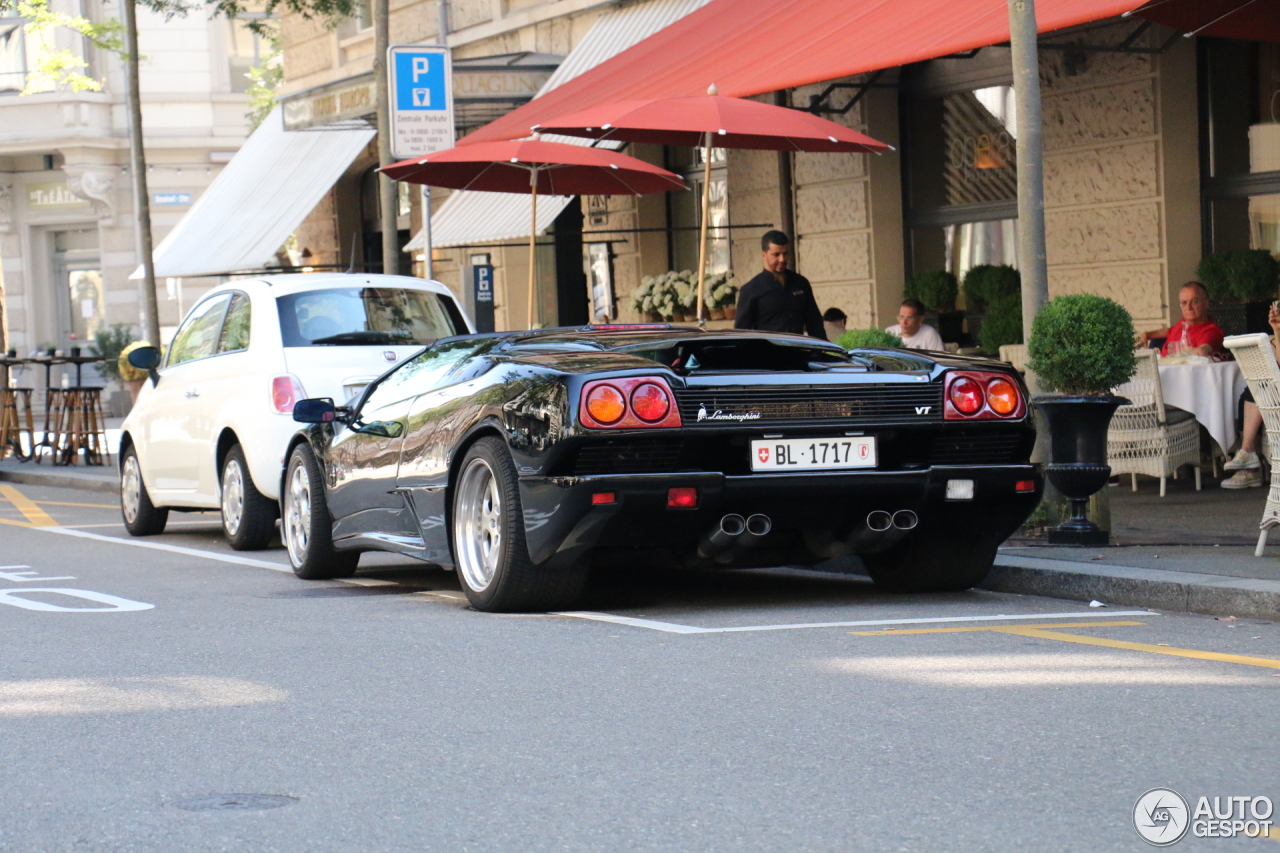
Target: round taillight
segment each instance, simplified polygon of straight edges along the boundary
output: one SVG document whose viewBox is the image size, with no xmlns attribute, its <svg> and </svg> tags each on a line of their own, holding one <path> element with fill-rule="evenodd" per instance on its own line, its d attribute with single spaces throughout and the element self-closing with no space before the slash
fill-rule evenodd
<svg viewBox="0 0 1280 853">
<path fill-rule="evenodd" d="M 1019 404 L 1018 391 L 1012 382 L 1006 379 L 995 379 L 988 383 L 987 390 L 987 402 L 989 406 L 997 415 L 1004 416 L 1012 415 L 1017 409 Z"/>
<path fill-rule="evenodd" d="M 589 392 L 586 403 L 587 412 L 598 422 L 602 424 L 613 424 L 620 420 L 625 413 L 626 407 L 623 395 L 619 390 L 609 385 L 598 385 Z"/>
<path fill-rule="evenodd" d="M 631 393 L 631 407 L 634 414 L 642 420 L 651 423 L 655 423 L 664 419 L 670 411 L 670 399 L 665 389 L 654 383 L 645 383 L 638 385 Z"/>
<path fill-rule="evenodd" d="M 984 401 L 983 391 L 979 383 L 968 377 L 958 377 L 950 386 L 950 400 L 953 406 L 962 414 L 971 415 L 976 413 L 982 408 Z"/>
</svg>

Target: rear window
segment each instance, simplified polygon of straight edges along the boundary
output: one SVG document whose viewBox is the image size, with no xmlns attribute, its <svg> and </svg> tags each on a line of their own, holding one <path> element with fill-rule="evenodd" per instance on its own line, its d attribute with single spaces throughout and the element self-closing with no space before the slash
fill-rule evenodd
<svg viewBox="0 0 1280 853">
<path fill-rule="evenodd" d="M 438 339 L 469 332 L 452 299 L 433 292 L 396 288 L 353 287 L 302 292 L 279 297 L 277 303 L 284 347 L 339 345 L 429 345 Z"/>
</svg>

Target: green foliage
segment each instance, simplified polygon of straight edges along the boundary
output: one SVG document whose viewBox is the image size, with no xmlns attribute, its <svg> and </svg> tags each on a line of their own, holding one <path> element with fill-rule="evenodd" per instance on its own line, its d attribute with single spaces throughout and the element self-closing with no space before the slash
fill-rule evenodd
<svg viewBox="0 0 1280 853">
<path fill-rule="evenodd" d="M 99 365 L 99 371 L 108 379 L 119 382 L 122 377 L 117 363 L 121 354 L 134 340 L 130 326 L 126 324 L 115 324 L 109 327 L 101 329 L 95 334 L 95 344 L 88 348 L 93 356 L 106 359 L 105 363 Z"/>
<path fill-rule="evenodd" d="M 1132 319 L 1126 310 L 1116 302 L 1100 295 L 1063 295 L 1043 307 L 1035 319 L 1029 344 L 1029 367 L 1046 387 L 1070 395 L 1106 395 L 1115 386 L 1128 380 L 1135 370 L 1134 342 L 1135 334 Z"/>
<path fill-rule="evenodd" d="M 280 49 L 278 37 L 269 38 L 270 49 L 263 57 L 261 65 L 249 69 L 247 73 L 251 83 L 246 91 L 249 109 L 246 115 L 250 125 L 250 134 L 257 128 L 276 106 L 276 91 L 283 79 L 283 56 Z"/>
<path fill-rule="evenodd" d="M 835 342 L 841 347 L 847 350 L 859 348 L 900 348 L 904 346 L 901 338 L 877 328 L 864 329 L 848 330 Z"/>
<path fill-rule="evenodd" d="M 1019 271 L 1010 266 L 979 265 L 972 268 L 966 273 L 963 284 L 967 311 L 978 313 L 987 310 L 988 306 L 1001 297 L 1021 292 L 1021 283 Z"/>
<path fill-rule="evenodd" d="M 904 291 L 904 299 L 918 299 L 929 311 L 948 311 L 954 308 L 959 289 L 957 279 L 952 273 L 940 270 L 919 272 L 910 279 Z"/>
<path fill-rule="evenodd" d="M 1000 346 L 1023 343 L 1023 327 L 1022 304 L 1020 291 L 1000 296 L 988 304 L 986 313 L 981 325 L 980 342 L 983 350 L 990 355 L 998 355 Z"/>
<path fill-rule="evenodd" d="M 1234 251 L 1212 253 L 1203 257 L 1197 269 L 1197 276 L 1205 286 L 1212 303 L 1242 302 L 1275 298 L 1280 280 L 1280 263 L 1266 250 L 1238 250 Z"/>
</svg>

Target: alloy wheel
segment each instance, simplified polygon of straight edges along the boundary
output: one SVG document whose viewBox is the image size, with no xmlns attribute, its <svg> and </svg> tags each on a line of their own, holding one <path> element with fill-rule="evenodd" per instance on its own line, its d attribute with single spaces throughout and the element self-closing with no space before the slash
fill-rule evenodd
<svg viewBox="0 0 1280 853">
<path fill-rule="evenodd" d="M 242 523 L 244 511 L 244 479 L 242 470 L 238 460 L 232 459 L 226 463 L 223 474 L 221 505 L 222 517 L 225 530 L 228 536 L 235 536 Z"/>
<path fill-rule="evenodd" d="M 132 524 L 137 520 L 140 507 L 142 486 L 139 465 L 135 454 L 129 453 L 125 459 L 122 480 L 122 509 L 127 523 Z"/>
<path fill-rule="evenodd" d="M 499 483 L 487 461 L 482 458 L 471 459 L 461 478 L 454 515 L 455 541 L 458 554 L 458 567 L 467 585 L 476 592 L 485 590 L 493 580 L 498 566 L 502 546 L 503 508 Z"/>
<path fill-rule="evenodd" d="M 305 465 L 300 462 L 294 466 L 289 479 L 285 503 L 284 536 L 292 562 L 296 566 L 302 565 L 306 560 L 311 518 L 311 498 L 309 477 Z"/>
</svg>

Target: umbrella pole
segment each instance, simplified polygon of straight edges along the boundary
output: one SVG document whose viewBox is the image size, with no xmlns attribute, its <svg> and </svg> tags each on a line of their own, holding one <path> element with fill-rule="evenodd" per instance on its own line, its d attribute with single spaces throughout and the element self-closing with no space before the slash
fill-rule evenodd
<svg viewBox="0 0 1280 853">
<path fill-rule="evenodd" d="M 704 316 L 705 294 L 705 272 L 707 245 L 709 210 L 711 166 L 711 133 L 707 132 L 705 136 L 704 157 L 705 165 L 702 192 L 700 242 L 698 272 L 698 300 L 697 321 L 699 326 L 703 326 L 705 322 Z"/>
<path fill-rule="evenodd" d="M 531 170 L 531 196 L 532 202 L 531 227 L 530 231 L 528 261 L 529 265 L 528 280 L 528 295 L 527 324 L 529 329 L 534 328 L 536 279 L 536 251 L 535 246 L 537 229 L 536 222 L 537 194 L 537 170 Z"/>
</svg>

